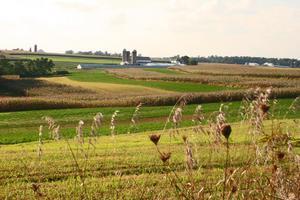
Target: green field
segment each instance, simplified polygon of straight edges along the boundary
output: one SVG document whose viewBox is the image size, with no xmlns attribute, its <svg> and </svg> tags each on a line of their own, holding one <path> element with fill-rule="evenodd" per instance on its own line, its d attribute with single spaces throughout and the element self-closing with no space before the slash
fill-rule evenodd
<svg viewBox="0 0 300 200">
<path fill-rule="evenodd" d="M 11 144 L 15 143 L 36 141 L 38 138 L 38 129 L 39 125 L 46 125 L 44 121 L 40 118 L 44 116 L 50 116 L 56 120 L 58 124 L 62 125 L 62 130 L 61 134 L 66 137 L 71 138 L 75 136 L 75 128 L 79 120 L 83 120 L 86 124 L 85 134 L 89 135 L 90 126 L 93 116 L 100 111 L 104 116 L 104 125 L 101 129 L 99 135 L 107 135 L 111 133 L 109 128 L 111 116 L 115 110 L 119 110 L 120 112 L 117 118 L 117 125 L 116 130 L 118 134 L 123 134 L 129 132 L 138 132 L 158 130 L 163 129 L 167 118 L 173 106 L 157 106 L 153 107 L 142 107 L 139 117 L 137 128 L 131 129 L 130 120 L 135 109 L 134 107 L 95 108 L 77 109 L 45 110 L 2 113 L 0 113 L 0 144 Z M 280 99 L 277 105 L 273 107 L 274 118 L 283 118 L 292 102 L 293 102 L 293 99 Z M 240 109 L 240 102 L 232 102 L 226 103 L 229 109 L 227 115 L 227 117 L 230 122 L 239 121 L 243 118 L 239 115 Z M 197 105 L 189 105 L 185 107 L 183 121 L 181 124 L 182 127 L 190 126 L 194 125 L 191 119 Z M 214 112 L 218 110 L 220 103 L 209 103 L 207 104 L 203 104 L 204 111 L 208 117 Z M 299 113 L 288 112 L 287 118 L 298 118 L 300 117 Z"/>
<path fill-rule="evenodd" d="M 52 56 L 44 55 L 46 56 L 30 55 L 22 55 L 21 58 L 28 59 L 35 59 L 39 58 L 44 57 L 48 58 L 54 61 L 54 62 L 58 62 L 75 63 L 87 63 L 104 64 L 119 64 L 120 62 L 120 60 L 114 59 L 93 58 L 76 57 L 60 56 Z"/>
<path fill-rule="evenodd" d="M 208 85 L 202 84 L 182 82 L 160 81 L 156 81 L 136 80 L 119 78 L 109 74 L 101 70 L 91 70 L 93 71 L 74 72 L 70 75 L 67 77 L 73 80 L 87 82 L 96 82 L 111 83 L 122 84 L 137 85 L 162 89 L 170 91 L 181 92 L 201 92 L 220 91 L 234 89 L 234 88 L 219 86 Z"/>
<path fill-rule="evenodd" d="M 176 199 L 184 194 L 188 200 L 200 194 L 203 199 L 222 199 L 222 191 L 228 196 L 233 195 L 238 199 L 257 199 L 263 199 L 272 189 L 284 186 L 270 185 L 267 178 L 273 176 L 270 172 L 271 164 L 265 165 L 255 165 L 255 152 L 250 138 L 247 133 L 247 125 L 232 124 L 232 133 L 230 139 L 230 147 L 228 156 L 226 152 L 226 144 L 212 144 L 213 140 L 212 136 L 193 132 L 192 130 L 180 130 L 180 133 L 170 137 L 166 132 L 154 132 L 162 135 L 158 145 L 160 151 L 172 153 L 170 159 L 165 164 L 161 160 L 155 146 L 149 139 L 148 135 L 153 133 L 143 133 L 119 135 L 115 137 L 107 136 L 98 137 L 96 141 L 85 138 L 86 142 L 82 145 L 75 140 L 45 141 L 40 145 L 36 142 L 19 145 L 13 145 L 1 146 L 0 157 L 0 169 L 1 173 L 0 184 L 0 199 L 116 199 Z M 280 180 L 289 181 L 290 185 L 286 189 L 293 194 L 297 192 L 297 172 L 296 163 L 290 162 L 300 151 L 299 147 L 295 147 L 288 157 L 278 163 L 277 159 L 277 168 L 284 173 L 289 172 L 288 176 L 283 176 Z M 194 170 L 188 169 L 186 165 L 186 157 L 185 152 L 186 146 L 181 138 L 182 134 L 186 136 L 192 144 L 193 158 L 197 163 Z M 235 172 L 230 178 L 230 182 L 223 187 L 222 180 L 227 169 L 230 173 Z M 282 120 L 282 128 L 293 125 L 292 121 Z M 271 122 L 264 122 L 268 134 L 273 127 Z M 233 186 L 239 188 L 235 194 L 230 194 Z M 254 192 L 250 192 L 254 188 L 262 188 Z M 41 149 L 41 153 L 38 157 L 38 149 Z M 227 156 L 231 162 L 227 164 Z"/>
<path fill-rule="evenodd" d="M 194 112 L 197 105 L 193 104 L 184 106 L 182 119 L 175 131 L 171 113 L 173 106 L 142 106 L 136 120 L 136 126 L 132 126 L 131 119 L 136 107 L 108 107 L 72 109 L 32 110 L 35 101 L 29 98 L 28 111 L 8 112 L 0 112 L 0 199 L 151 199 L 285 199 L 290 196 L 300 197 L 298 156 L 300 152 L 299 102 L 290 108 L 295 99 L 280 99 L 270 102 L 271 110 L 263 111 L 261 105 L 256 107 L 258 113 L 267 112 L 256 119 L 255 123 L 264 122 L 256 136 L 249 133 L 257 126 L 248 118 L 244 120 L 245 114 L 249 115 L 253 111 L 243 112 L 240 101 L 224 102 L 224 107 L 226 126 L 230 125 L 230 136 L 227 141 L 222 126 L 221 132 L 217 132 L 216 119 L 221 103 L 219 99 L 222 91 L 235 89 L 230 87 L 171 81 L 151 81 L 120 78 L 100 70 L 72 71 L 69 76 L 44 78 L 37 80 L 20 80 L 19 85 L 7 83 L 8 86 L 14 85 L 21 94 L 35 96 L 50 100 L 62 97 L 67 102 L 80 96 L 82 104 L 91 102 L 87 99 L 108 98 L 106 106 L 111 102 L 112 90 L 120 95 L 113 97 L 122 99 L 123 95 L 133 92 L 130 97 L 134 99 L 136 94 L 142 94 L 141 90 L 151 89 L 151 95 L 158 95 L 160 105 L 166 91 L 174 91 L 176 96 L 186 92 L 200 92 L 216 95 L 210 98 L 219 103 L 202 103 L 204 120 L 200 128 L 192 121 Z M 48 125 L 41 117 L 51 116 L 60 127 L 60 141 L 53 141 L 49 134 Z M 99 111 L 103 114 L 104 118 L 100 128 L 96 132 L 96 137 L 90 137 L 93 118 Z M 116 109 L 120 111 L 115 120 L 115 135 L 111 136 L 111 118 Z M 80 120 L 84 121 L 82 131 L 85 140 L 79 140 L 76 129 Z M 168 69 L 144 69 L 168 75 L 178 73 Z M 161 135 L 157 146 L 152 143 L 148 137 L 153 134 Z M 72 67 L 68 61 L 54 61 L 60 63 L 60 68 Z M 22 107 L 27 97 L 17 97 L 21 99 L 16 104 Z M 4 105 L 13 108 L 17 107 L 9 102 Z M 39 137 L 39 126 L 43 124 L 43 129 Z M 38 109 L 45 104 L 41 102 L 36 105 Z M 134 92 L 135 86 L 144 86 Z M 50 108 L 57 108 L 55 101 Z M 205 92 L 221 91 L 219 93 L 206 93 Z M 24 88 L 24 81 L 30 83 Z M 9 87 L 2 91 L 12 91 Z M 166 124 L 169 115 L 171 122 Z M 169 94 L 164 97 L 168 100 Z M 241 93 L 241 98 L 245 95 Z"/>
<path fill-rule="evenodd" d="M 64 54 L 58 55 L 49 53 L 42 54 L 38 54 L 36 55 L 24 53 L 20 53 L 14 54 L 14 52 L 11 56 L 24 59 L 35 59 L 40 58 L 42 57 L 51 59 L 54 62 L 56 71 L 57 70 L 69 70 L 71 71 L 75 69 L 78 64 L 119 64 L 121 61 L 121 59 L 116 57 L 99 56 L 87 55 L 79 55 L 73 54 L 75 55 Z"/>
</svg>

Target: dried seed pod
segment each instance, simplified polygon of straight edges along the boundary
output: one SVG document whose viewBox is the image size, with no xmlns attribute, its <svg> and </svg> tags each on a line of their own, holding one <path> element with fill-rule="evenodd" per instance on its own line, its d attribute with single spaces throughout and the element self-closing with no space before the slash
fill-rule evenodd
<svg viewBox="0 0 300 200">
<path fill-rule="evenodd" d="M 231 191 L 233 193 L 235 193 L 238 189 L 236 185 L 233 185 Z"/>
<path fill-rule="evenodd" d="M 284 158 L 285 154 L 284 152 L 277 152 L 277 156 L 278 160 L 282 160 Z"/>
<path fill-rule="evenodd" d="M 260 107 L 260 109 L 264 114 L 268 112 L 270 108 L 270 106 L 266 104 L 261 104 Z"/>
<path fill-rule="evenodd" d="M 166 162 L 170 159 L 171 155 L 171 153 L 170 152 L 166 153 L 162 152 L 164 153 L 161 153 L 160 159 L 165 163 Z"/>
<path fill-rule="evenodd" d="M 228 140 L 228 139 L 230 135 L 232 130 L 230 125 L 226 124 L 224 124 L 221 128 L 221 132 L 226 139 Z"/>
<path fill-rule="evenodd" d="M 32 189 L 36 195 L 40 196 L 39 197 L 43 196 L 43 195 L 40 190 L 40 185 L 35 183 L 32 184 Z"/>
<path fill-rule="evenodd" d="M 278 169 L 277 165 L 273 165 L 271 169 L 272 173 L 275 173 L 277 170 Z"/>
<path fill-rule="evenodd" d="M 160 139 L 160 136 L 162 135 L 158 135 L 155 134 L 151 135 L 149 137 L 152 142 L 156 145 L 157 145 Z"/>
<path fill-rule="evenodd" d="M 185 143 L 187 140 L 187 136 L 185 135 L 183 135 L 182 138 Z"/>
</svg>

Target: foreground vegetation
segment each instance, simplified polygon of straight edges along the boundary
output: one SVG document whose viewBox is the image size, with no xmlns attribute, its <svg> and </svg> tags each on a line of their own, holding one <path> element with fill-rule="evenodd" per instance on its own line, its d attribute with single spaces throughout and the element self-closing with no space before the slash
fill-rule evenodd
<svg viewBox="0 0 300 200">
<path fill-rule="evenodd" d="M 103 117 L 98 113 L 90 124 L 80 120 L 74 132 L 74 140 L 68 140 L 56 131 L 58 124 L 47 118 L 50 127 L 44 126 L 32 133 L 38 136 L 37 142 L 15 145 L 1 146 L 0 159 L 1 176 L 0 181 L 0 198 L 13 199 L 32 199 L 36 198 L 59 199 L 192 199 L 299 199 L 300 195 L 299 174 L 300 162 L 299 133 L 300 135 L 299 119 L 287 120 L 288 113 L 299 113 L 299 100 L 294 101 L 290 107 L 283 110 L 282 120 L 275 119 L 275 108 L 285 103 L 280 101 L 274 105 L 269 99 L 269 90 L 264 93 L 256 93 L 255 99 L 245 99 L 239 112 L 231 115 L 226 105 L 215 106 L 207 113 L 201 110 L 211 106 L 205 105 L 196 108 L 192 117 L 195 127 L 180 129 L 187 111 L 192 109 L 186 106 L 187 99 L 181 98 L 172 109 L 168 118 L 172 128 L 161 131 L 118 135 L 119 117 L 124 119 L 120 112 L 114 112 L 110 121 L 110 136 L 103 136 Z M 141 125 L 137 118 L 141 113 L 143 107 L 138 106 L 131 116 L 136 127 Z M 243 116 L 241 123 L 232 123 L 233 117 L 239 115 Z M 27 118 L 39 118 L 36 113 L 28 113 Z M 58 141 L 44 141 L 49 135 Z M 162 110 L 157 108 L 152 116 L 159 114 Z M 86 131 L 91 123 L 94 131 Z M 84 112 L 78 110 L 78 117 Z M 18 113 L 23 117 L 27 113 Z M 88 133 L 90 137 L 86 137 L 83 133 Z M 69 120 L 66 115 L 62 119 Z"/>
</svg>

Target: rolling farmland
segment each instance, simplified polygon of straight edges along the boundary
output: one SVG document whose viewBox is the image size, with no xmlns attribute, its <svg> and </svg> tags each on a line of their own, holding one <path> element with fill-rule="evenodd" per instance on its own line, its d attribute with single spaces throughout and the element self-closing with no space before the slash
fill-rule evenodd
<svg viewBox="0 0 300 200">
<path fill-rule="evenodd" d="M 87 63 L 118 62 L 115 60 L 85 57 L 59 56 L 51 55 L 54 62 L 60 63 L 57 69 L 69 70 L 70 74 L 63 76 L 42 77 L 11 80 L 1 79 L 0 98 L 0 199 L 173 199 L 179 197 L 183 199 L 238 199 L 242 198 L 255 199 L 268 199 L 274 196 L 282 198 L 286 195 L 299 196 L 299 175 L 300 105 L 299 70 L 291 69 L 250 68 L 242 66 L 213 64 L 156 69 L 147 69 L 131 68 L 127 69 L 81 70 L 74 69 L 74 63 Z M 29 54 L 26 58 L 36 58 Z"/>
</svg>

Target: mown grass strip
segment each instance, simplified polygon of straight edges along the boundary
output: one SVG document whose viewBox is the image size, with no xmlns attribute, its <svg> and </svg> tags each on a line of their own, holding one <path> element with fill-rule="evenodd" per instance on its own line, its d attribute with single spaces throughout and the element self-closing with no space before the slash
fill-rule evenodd
<svg viewBox="0 0 300 200">
<path fill-rule="evenodd" d="M 29 111 L 18 112 L 0 113 L 0 144 L 9 144 L 34 141 L 38 140 L 38 128 L 41 124 L 46 126 L 45 122 L 41 119 L 44 116 L 50 116 L 55 119 L 62 129 L 62 135 L 70 138 L 75 136 L 75 127 L 80 119 L 85 122 L 85 135 L 89 134 L 91 122 L 93 117 L 96 113 L 101 112 L 104 114 L 104 124 L 100 131 L 100 135 L 107 135 L 111 133 L 109 128 L 111 116 L 115 110 L 119 110 L 120 112 L 117 118 L 117 125 L 116 130 L 118 134 L 123 134 L 129 132 L 139 132 L 159 130 L 163 129 L 165 121 L 173 106 L 156 106 L 154 107 L 142 107 L 137 124 L 137 129 L 130 129 L 130 120 L 135 109 L 135 107 L 114 107 L 96 108 L 74 109 L 49 110 Z M 274 114 L 274 118 L 283 118 L 292 102 L 294 99 L 280 99 L 275 107 L 272 107 L 272 113 Z M 232 122 L 241 120 L 240 111 L 241 102 L 232 102 L 224 104 L 228 106 L 227 118 Z M 193 126 L 191 119 L 197 105 L 187 105 L 184 110 L 184 117 L 180 127 Z M 207 103 L 202 105 L 207 118 L 214 112 L 218 110 L 220 103 Z M 300 118 L 300 113 L 290 112 L 285 116 L 288 118 Z"/>
<path fill-rule="evenodd" d="M 157 88 L 166 90 L 170 91 L 181 92 L 207 92 L 216 91 L 229 90 L 233 90 L 233 88 L 222 86 L 217 86 L 201 84 L 193 83 L 180 82 L 162 81 L 150 81 L 140 80 L 124 79 L 116 77 L 110 74 L 108 74 L 101 70 L 92 70 L 90 71 L 78 72 L 74 72 L 69 76 L 68 77 L 72 80 L 87 82 L 97 82 L 121 84 L 139 85 L 149 87 Z"/>
</svg>

